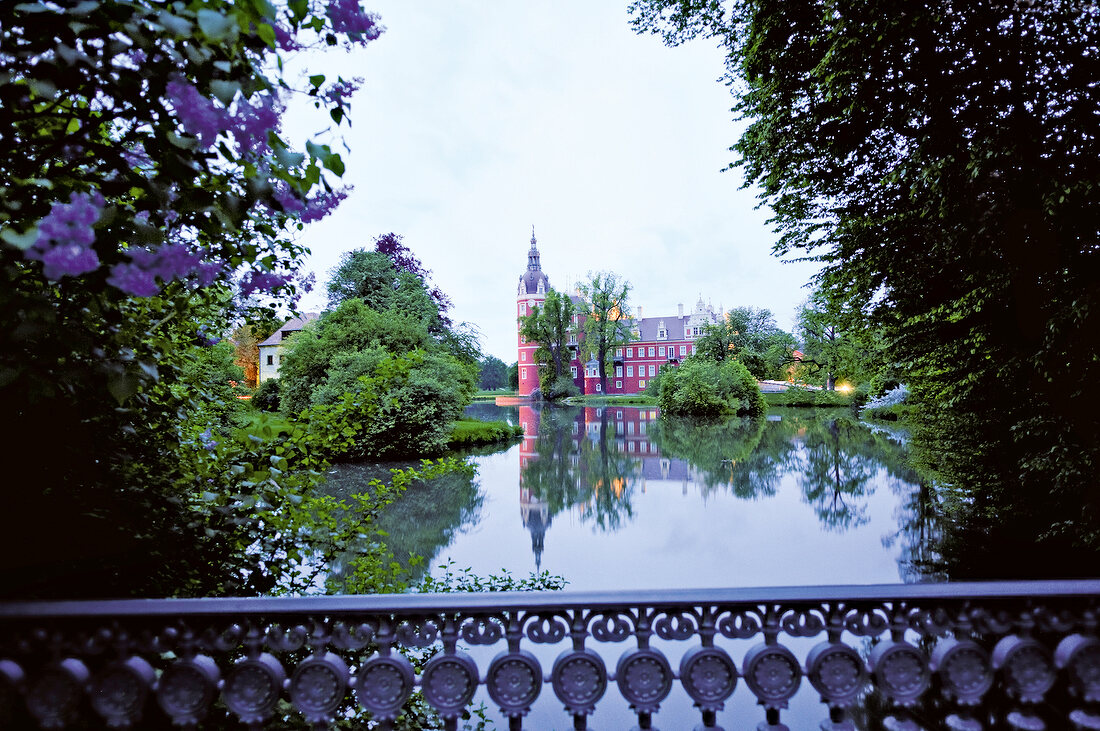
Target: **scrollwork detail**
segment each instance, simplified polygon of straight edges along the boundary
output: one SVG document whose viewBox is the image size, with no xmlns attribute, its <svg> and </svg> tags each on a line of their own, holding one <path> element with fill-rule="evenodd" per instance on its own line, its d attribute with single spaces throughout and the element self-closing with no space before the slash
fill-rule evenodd
<svg viewBox="0 0 1100 731">
<path fill-rule="evenodd" d="M 791 637 L 814 637 L 825 629 L 825 622 L 819 609 L 790 609 L 783 614 L 780 623 L 783 631 Z"/>
<path fill-rule="evenodd" d="M 460 632 L 462 639 L 472 645 L 493 645 L 503 637 L 503 629 L 499 619 L 487 616 L 475 616 L 466 618 L 462 622 Z"/>
<path fill-rule="evenodd" d="M 694 615 L 685 611 L 680 612 L 665 612 L 653 622 L 654 631 L 660 639 L 682 641 L 690 638 L 696 633 L 698 621 Z"/>
<path fill-rule="evenodd" d="M 435 619 L 411 620 L 401 621 L 395 633 L 399 643 L 407 647 L 422 648 L 430 646 L 439 638 L 439 624 Z"/>
<path fill-rule="evenodd" d="M 633 617 L 627 612 L 600 612 L 591 618 L 590 628 L 593 638 L 600 642 L 619 642 L 631 637 L 633 629 Z"/>
<path fill-rule="evenodd" d="M 716 624 L 716 628 L 720 634 L 729 639 L 749 639 L 760 633 L 762 626 L 761 620 L 757 612 L 746 610 L 732 610 L 721 613 Z"/>
</svg>

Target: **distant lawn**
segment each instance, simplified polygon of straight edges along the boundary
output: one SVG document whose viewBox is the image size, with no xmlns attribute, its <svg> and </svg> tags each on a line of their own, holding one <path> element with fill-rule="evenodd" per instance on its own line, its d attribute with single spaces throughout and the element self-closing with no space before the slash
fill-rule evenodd
<svg viewBox="0 0 1100 731">
<path fill-rule="evenodd" d="M 509 389 L 499 389 L 495 390 L 481 390 L 477 392 L 473 398 L 474 401 L 490 401 L 499 396 L 508 396 L 513 397 L 517 395 L 517 391 Z"/>
<path fill-rule="evenodd" d="M 454 422 L 448 444 L 449 448 L 456 448 L 498 443 L 512 440 L 523 436 L 523 427 L 519 425 L 511 425 L 504 421 L 494 421 L 488 422 L 473 418 L 465 417 Z"/>
<path fill-rule="evenodd" d="M 631 395 L 589 395 L 566 398 L 565 404 L 576 405 L 616 405 L 657 406 L 657 398 L 641 394 L 633 394 Z"/>
<path fill-rule="evenodd" d="M 844 393 L 837 391 L 810 389 L 791 387 L 787 391 L 762 393 L 768 406 L 777 407 L 843 407 L 852 405 L 854 392 Z"/>
</svg>

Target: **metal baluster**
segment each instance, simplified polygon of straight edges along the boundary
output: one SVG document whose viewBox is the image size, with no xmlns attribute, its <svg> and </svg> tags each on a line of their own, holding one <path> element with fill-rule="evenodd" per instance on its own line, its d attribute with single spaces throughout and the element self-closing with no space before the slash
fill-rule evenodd
<svg viewBox="0 0 1100 731">
<path fill-rule="evenodd" d="M 658 711 L 660 702 L 666 698 L 671 690 L 673 677 L 671 668 L 663 653 L 649 647 L 649 639 L 652 634 L 651 623 L 654 611 L 639 608 L 635 628 L 637 648 L 626 652 L 621 656 L 616 668 L 616 683 L 638 717 L 638 725 L 634 731 L 655 729 L 652 724 L 652 715 Z"/>
<path fill-rule="evenodd" d="M 551 675 L 552 686 L 557 697 L 563 702 L 565 709 L 573 718 L 574 731 L 584 731 L 587 727 L 587 716 L 594 712 L 595 707 L 606 691 L 608 679 L 606 667 L 600 655 L 585 647 L 589 622 L 593 617 L 593 613 L 580 609 L 569 612 L 572 649 L 563 651 L 556 659 L 553 665 Z"/>
</svg>

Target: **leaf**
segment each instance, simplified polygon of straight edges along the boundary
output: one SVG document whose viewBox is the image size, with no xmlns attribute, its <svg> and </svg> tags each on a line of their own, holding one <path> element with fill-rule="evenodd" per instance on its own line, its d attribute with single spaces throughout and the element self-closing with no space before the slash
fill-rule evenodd
<svg viewBox="0 0 1100 731">
<path fill-rule="evenodd" d="M 0 233 L 0 239 L 9 244 L 24 251 L 30 248 L 37 240 L 38 232 L 37 226 L 33 226 L 24 233 L 20 234 L 13 228 L 4 228 Z"/>
<path fill-rule="evenodd" d="M 321 74 L 317 74 L 309 76 L 309 81 L 314 88 L 318 88 L 324 83 L 326 79 L 325 75 Z"/>
<path fill-rule="evenodd" d="M 186 19 L 167 12 L 161 12 L 157 19 L 158 23 L 171 33 L 177 36 L 190 36 L 192 33 L 192 23 Z"/>
<path fill-rule="evenodd" d="M 238 29 L 236 16 L 232 14 L 224 15 L 216 11 L 207 9 L 201 9 L 197 13 L 199 28 L 209 41 L 219 42 L 225 40 L 235 40 Z"/>
<path fill-rule="evenodd" d="M 141 383 L 135 374 L 124 371 L 110 375 L 108 379 L 108 390 L 120 405 L 124 404 L 129 398 L 136 394 Z"/>
<path fill-rule="evenodd" d="M 213 93 L 224 105 L 229 106 L 238 92 L 242 89 L 240 85 L 237 81 L 213 80 L 210 84 L 210 88 Z"/>
<path fill-rule="evenodd" d="M 257 26 L 257 33 L 259 36 L 269 47 L 274 48 L 276 47 L 276 35 L 272 25 L 266 23 L 262 23 Z"/>
</svg>

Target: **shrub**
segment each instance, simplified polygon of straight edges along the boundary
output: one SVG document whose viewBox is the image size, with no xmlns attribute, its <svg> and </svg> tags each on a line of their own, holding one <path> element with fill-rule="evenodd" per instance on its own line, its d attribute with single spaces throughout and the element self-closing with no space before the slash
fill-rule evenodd
<svg viewBox="0 0 1100 731">
<path fill-rule="evenodd" d="M 280 397 L 279 382 L 278 378 L 270 378 L 260 383 L 258 387 L 252 396 L 251 403 L 256 409 L 269 412 L 277 412 L 279 409 L 279 401 Z"/>
<path fill-rule="evenodd" d="M 546 386 L 542 391 L 542 398 L 548 401 L 557 401 L 566 398 L 580 395 L 580 390 L 575 384 L 570 376 L 562 375 Z"/>
<path fill-rule="evenodd" d="M 904 384 L 900 384 L 881 396 L 868 401 L 860 412 L 862 417 L 890 421 L 896 421 L 906 410 L 905 404 L 909 395 L 908 387 Z"/>
<path fill-rule="evenodd" d="M 658 405 L 662 412 L 669 415 L 721 416 L 734 414 L 743 415 L 756 415 L 762 413 L 766 406 L 756 380 L 744 365 L 738 361 L 730 359 L 720 362 L 702 358 L 689 358 L 678 367 L 667 371 L 661 376 L 657 397 Z"/>
</svg>

